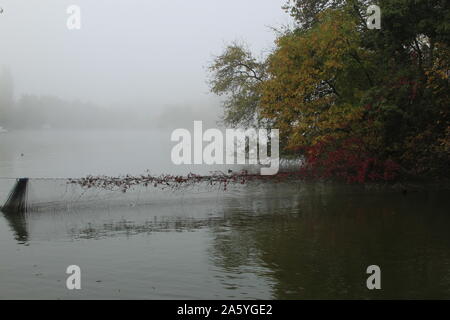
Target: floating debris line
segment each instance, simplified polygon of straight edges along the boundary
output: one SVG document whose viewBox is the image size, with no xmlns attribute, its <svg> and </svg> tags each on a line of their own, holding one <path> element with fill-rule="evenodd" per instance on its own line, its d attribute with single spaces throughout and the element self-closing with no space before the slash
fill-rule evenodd
<svg viewBox="0 0 450 320">
<path fill-rule="evenodd" d="M 124 192 L 136 186 L 142 186 L 146 187 L 151 186 L 166 189 L 179 190 L 186 187 L 194 186 L 201 183 L 207 183 L 213 186 L 219 185 L 226 191 L 229 184 L 244 184 L 250 181 L 276 181 L 285 180 L 287 177 L 296 175 L 293 173 L 280 173 L 274 176 L 264 176 L 256 174 L 250 174 L 245 170 L 238 173 L 231 172 L 228 174 L 218 171 L 213 172 L 209 175 L 198 175 L 191 172 L 186 176 L 163 174 L 158 176 L 146 175 L 141 175 L 137 176 L 127 175 L 118 177 L 102 176 L 88 176 L 84 178 L 74 179 L 68 179 L 68 184 L 77 184 L 84 188 L 97 188 L 112 191 L 120 191 Z"/>
<path fill-rule="evenodd" d="M 48 210 L 54 210 L 80 208 L 92 208 L 96 206 L 124 205 L 131 205 L 153 203 L 157 201 L 166 201 L 166 198 L 178 197 L 187 192 L 193 192 L 198 195 L 208 193 L 212 191 L 227 191 L 229 186 L 243 185 L 252 182 L 280 182 L 302 178 L 298 172 L 286 172 L 271 176 L 265 176 L 257 174 L 250 174 L 246 169 L 236 173 L 229 169 L 228 173 L 217 171 L 212 172 L 208 175 L 200 175 L 192 173 L 184 176 L 180 175 L 163 174 L 156 176 L 149 174 L 140 175 L 108 176 L 104 175 L 96 176 L 91 175 L 83 178 L 30 178 L 16 179 L 7 199 L 2 207 L 0 203 L 0 211 L 15 213 Z M 6 181 L 13 180 L 10 178 L 0 178 Z"/>
</svg>

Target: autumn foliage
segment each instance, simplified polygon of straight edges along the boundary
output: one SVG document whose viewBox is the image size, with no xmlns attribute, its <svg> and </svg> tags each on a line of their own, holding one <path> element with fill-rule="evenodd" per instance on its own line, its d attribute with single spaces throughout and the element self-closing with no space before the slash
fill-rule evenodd
<svg viewBox="0 0 450 320">
<path fill-rule="evenodd" d="M 306 159 L 306 165 L 300 168 L 300 172 L 307 178 L 318 178 L 323 179 L 338 178 L 349 183 L 361 183 L 383 181 L 391 181 L 397 178 L 400 167 L 394 160 L 383 160 L 372 155 L 366 150 L 363 142 L 359 139 L 345 139 L 342 144 L 337 144 L 336 141 L 331 140 L 322 141 L 310 147 L 305 147 L 304 152 Z"/>
<path fill-rule="evenodd" d="M 279 129 L 285 157 L 300 157 L 305 160 L 300 172 L 308 177 L 341 179 L 348 182 L 390 181 L 406 176 L 450 178 L 450 113 L 449 109 L 450 59 L 450 9 L 447 1 L 382 0 L 378 2 L 382 13 L 382 29 L 367 29 L 365 11 L 368 4 L 364 1 L 292 0 L 285 7 L 299 23 L 297 27 L 287 30 L 278 36 L 273 51 L 264 59 L 258 62 L 245 48 L 233 45 L 212 65 L 214 92 L 228 95 L 226 113 L 234 119 L 230 124 L 237 126 L 254 118 L 255 124 Z M 253 114 L 243 107 L 246 97 L 251 97 Z M 235 84 L 232 90 L 225 84 Z"/>
</svg>

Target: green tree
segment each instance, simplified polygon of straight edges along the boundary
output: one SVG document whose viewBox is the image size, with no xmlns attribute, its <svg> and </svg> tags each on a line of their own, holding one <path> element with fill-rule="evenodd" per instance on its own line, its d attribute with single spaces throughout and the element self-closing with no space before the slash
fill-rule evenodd
<svg viewBox="0 0 450 320">
<path fill-rule="evenodd" d="M 233 43 L 225 48 L 224 52 L 214 60 L 209 69 L 212 74 L 210 82 L 211 90 L 214 93 L 225 97 L 223 104 L 224 110 L 224 116 L 223 120 L 225 124 L 233 126 L 241 126 L 248 127 L 254 125 L 261 119 L 258 114 L 258 110 L 261 96 L 260 93 L 260 86 L 267 78 L 266 65 L 265 61 L 258 61 L 243 44 Z"/>
</svg>

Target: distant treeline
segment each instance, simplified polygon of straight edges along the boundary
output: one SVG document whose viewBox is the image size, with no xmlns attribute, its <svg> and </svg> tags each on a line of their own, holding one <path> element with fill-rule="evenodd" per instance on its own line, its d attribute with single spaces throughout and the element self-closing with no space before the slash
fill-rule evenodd
<svg viewBox="0 0 450 320">
<path fill-rule="evenodd" d="M 0 125 L 9 129 L 86 129 L 90 128 L 103 129 L 111 129 L 148 128 L 151 124 L 151 119 L 132 114 L 124 110 L 108 109 L 99 107 L 93 104 L 79 101 L 66 101 L 57 97 L 49 96 L 24 95 L 16 102 L 6 107 L 2 108 L 2 116 L 0 121 Z"/>
<path fill-rule="evenodd" d="M 173 129 L 191 126 L 194 120 L 202 120 L 210 126 L 214 126 L 218 117 L 218 104 L 214 101 L 205 101 L 194 104 L 156 105 L 145 103 L 138 105 L 109 106 L 101 107 L 93 103 L 76 100 L 70 101 L 54 96 L 37 95 L 25 94 L 14 100 L 13 77 L 8 69 L 4 68 L 0 73 L 0 125 L 8 130 L 55 129 L 111 129 L 115 130 L 144 129 Z"/>
<path fill-rule="evenodd" d="M 91 103 L 79 101 L 68 101 L 55 96 L 23 95 L 19 99 L 14 99 L 14 84 L 12 74 L 7 68 L 3 68 L 0 72 L 0 125 L 8 130 L 21 129 L 79 129 L 92 128 L 103 129 L 112 128 L 116 129 L 121 128 L 148 128 L 152 123 L 150 116 L 146 116 L 135 111 L 131 113 L 126 109 L 103 108 Z"/>
</svg>

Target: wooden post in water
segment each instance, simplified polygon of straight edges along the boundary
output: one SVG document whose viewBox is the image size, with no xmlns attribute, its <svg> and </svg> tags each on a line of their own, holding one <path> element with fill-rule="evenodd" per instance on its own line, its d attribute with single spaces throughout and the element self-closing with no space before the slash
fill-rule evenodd
<svg viewBox="0 0 450 320">
<path fill-rule="evenodd" d="M 10 193 L 8 198 L 4 205 L 1 207 L 1 211 L 5 213 L 23 213 L 27 211 L 27 194 L 28 184 L 29 178 L 21 178 L 17 180 L 17 181 L 14 187 Z"/>
</svg>

